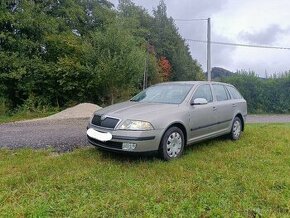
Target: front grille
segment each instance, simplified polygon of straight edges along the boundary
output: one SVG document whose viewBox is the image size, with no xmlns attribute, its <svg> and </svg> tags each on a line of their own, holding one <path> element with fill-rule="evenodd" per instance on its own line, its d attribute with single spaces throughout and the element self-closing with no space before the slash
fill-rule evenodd
<svg viewBox="0 0 290 218">
<path fill-rule="evenodd" d="M 102 146 L 109 148 L 120 149 L 122 149 L 122 142 L 117 142 L 111 141 L 103 142 L 95 139 L 88 136 L 88 139 L 94 144 Z"/>
<path fill-rule="evenodd" d="M 112 117 L 107 117 L 103 120 L 102 120 L 100 115 L 94 115 L 93 119 L 92 120 L 92 124 L 97 126 L 107 128 L 114 129 L 117 124 L 119 121 L 119 119 L 111 118 Z"/>
</svg>

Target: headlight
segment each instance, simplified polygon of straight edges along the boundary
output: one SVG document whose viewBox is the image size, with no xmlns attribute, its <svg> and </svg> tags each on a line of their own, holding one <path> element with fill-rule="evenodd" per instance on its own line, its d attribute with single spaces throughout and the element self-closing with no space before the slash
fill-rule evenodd
<svg viewBox="0 0 290 218">
<path fill-rule="evenodd" d="M 151 123 L 145 121 L 131 120 L 127 120 L 117 129 L 124 130 L 152 130 L 154 129 Z"/>
</svg>

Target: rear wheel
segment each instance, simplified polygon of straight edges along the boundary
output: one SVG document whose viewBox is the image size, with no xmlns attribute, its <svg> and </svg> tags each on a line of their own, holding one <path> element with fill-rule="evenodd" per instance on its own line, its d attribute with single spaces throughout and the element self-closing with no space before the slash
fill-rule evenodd
<svg viewBox="0 0 290 218">
<path fill-rule="evenodd" d="M 160 147 L 159 150 L 161 157 L 165 160 L 169 160 L 177 158 L 182 155 L 184 148 L 184 135 L 182 131 L 182 130 L 177 127 L 170 127 L 165 133 L 161 141 Z"/>
<path fill-rule="evenodd" d="M 239 117 L 235 117 L 233 122 L 231 131 L 230 136 L 232 140 L 238 140 L 240 138 L 242 131 L 242 123 Z"/>
</svg>

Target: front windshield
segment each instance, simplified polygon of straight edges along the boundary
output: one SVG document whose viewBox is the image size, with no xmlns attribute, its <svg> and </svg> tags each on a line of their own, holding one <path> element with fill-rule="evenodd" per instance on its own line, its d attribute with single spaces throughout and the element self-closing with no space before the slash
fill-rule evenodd
<svg viewBox="0 0 290 218">
<path fill-rule="evenodd" d="M 131 101 L 142 102 L 158 103 L 179 104 L 183 101 L 189 92 L 193 85 L 191 84 L 166 84 L 162 85 L 158 85 L 150 87 L 147 89 L 141 92 L 132 98 Z"/>
</svg>

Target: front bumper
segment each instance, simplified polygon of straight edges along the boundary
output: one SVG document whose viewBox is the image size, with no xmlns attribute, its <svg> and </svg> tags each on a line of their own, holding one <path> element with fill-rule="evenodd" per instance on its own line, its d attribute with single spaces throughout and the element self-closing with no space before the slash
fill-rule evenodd
<svg viewBox="0 0 290 218">
<path fill-rule="evenodd" d="M 112 134 L 112 139 L 108 141 L 104 142 L 93 138 L 87 135 L 88 141 L 91 144 L 97 147 L 99 147 L 108 150 L 120 152 L 131 152 L 135 153 L 148 152 L 156 151 L 158 150 L 161 138 L 161 135 L 159 130 L 142 131 L 136 131 L 114 130 L 110 130 L 97 127 L 96 127 L 92 125 L 88 128 L 92 128 L 97 131 L 104 133 L 108 132 Z M 123 143 L 132 143 L 136 144 L 136 148 L 133 150 L 123 150 L 122 147 Z"/>
</svg>

